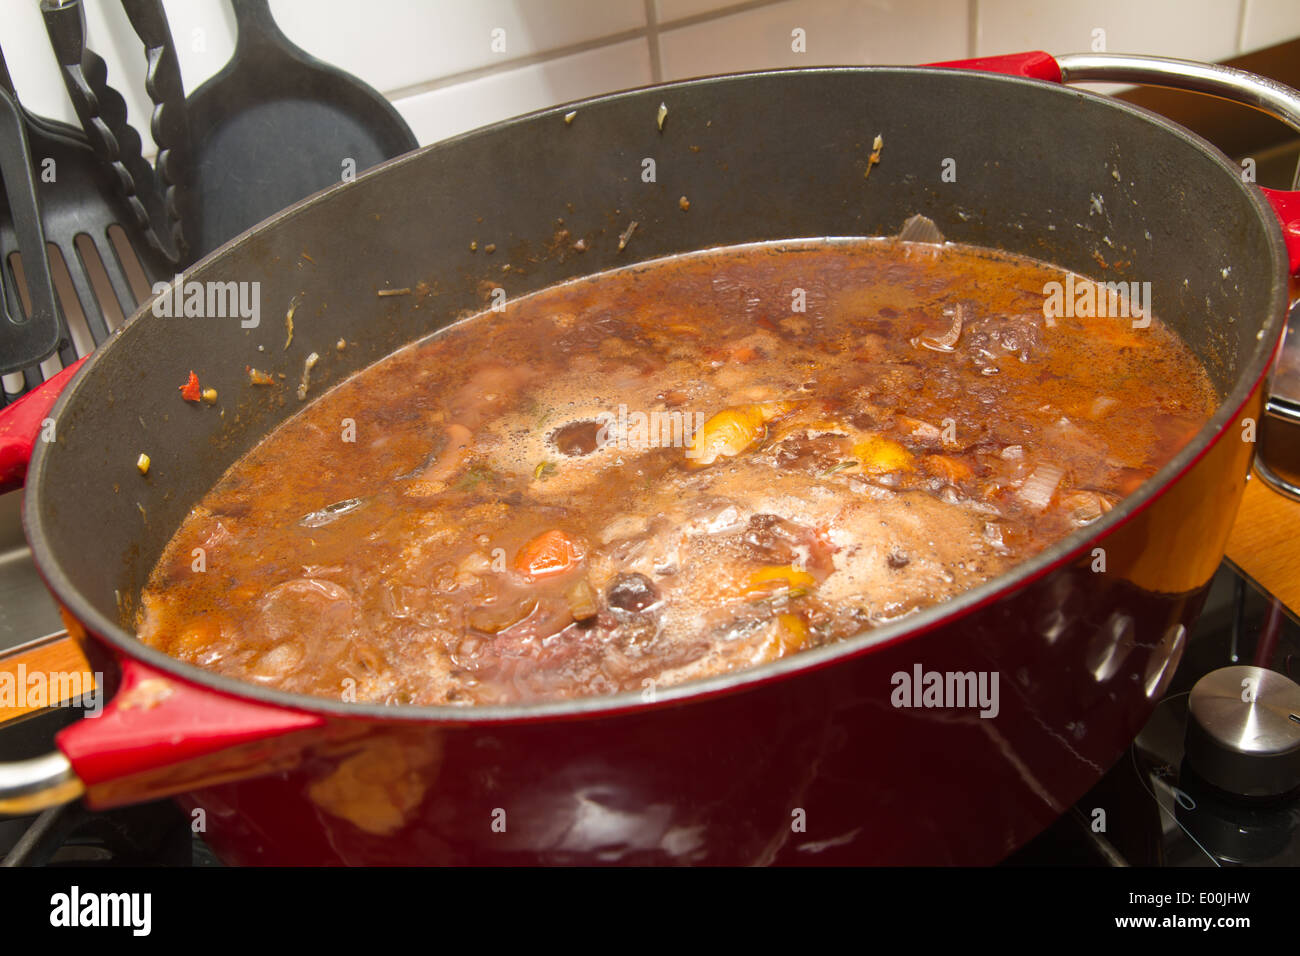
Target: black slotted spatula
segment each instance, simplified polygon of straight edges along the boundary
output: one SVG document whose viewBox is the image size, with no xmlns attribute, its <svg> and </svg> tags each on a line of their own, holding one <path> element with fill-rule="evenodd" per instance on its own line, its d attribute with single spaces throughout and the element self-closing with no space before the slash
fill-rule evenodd
<svg viewBox="0 0 1300 956">
<path fill-rule="evenodd" d="M 29 241 L 15 232 L 9 204 L 0 196 L 0 250 L 5 310 L 13 314 L 29 301 L 28 315 L 35 318 L 52 312 L 57 329 L 59 360 L 65 367 L 79 357 L 68 318 L 84 326 L 92 347 L 106 339 L 115 323 L 130 315 L 148 295 L 151 284 L 172 274 L 171 266 L 145 238 L 133 209 L 120 193 L 117 175 L 98 158 L 81 129 L 29 113 L 19 105 L 0 53 L 0 87 L 23 120 L 27 159 L 36 174 L 34 184 L 42 239 Z M 36 364 L 46 356 L 13 350 L 12 342 L 0 342 L 0 372 L 23 370 L 23 390 L 39 384 L 44 378 Z M 10 153 L 16 140 L 6 131 L 0 135 L 0 152 Z M 7 383 L 0 404 L 22 394 Z M 11 258 L 16 246 L 19 269 Z M 114 230 L 119 230 L 120 246 L 114 239 Z M 10 180 L 5 169 L 6 189 Z"/>
<path fill-rule="evenodd" d="M 63 337 L 54 299 L 53 283 L 48 261 L 44 255 L 45 243 L 34 170 L 29 157 L 29 120 L 17 100 L 4 63 L 0 58 L 0 373 L 15 371 L 40 362 L 57 350 Z M 29 309 L 24 311 L 19 300 L 17 278 L 9 258 L 14 252 L 30 254 L 31 266 L 24 270 L 29 291 Z"/>
</svg>

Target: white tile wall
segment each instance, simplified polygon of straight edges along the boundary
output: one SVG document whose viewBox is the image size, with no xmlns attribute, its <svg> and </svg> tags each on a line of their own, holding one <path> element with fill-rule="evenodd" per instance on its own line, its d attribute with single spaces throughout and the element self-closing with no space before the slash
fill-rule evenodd
<svg viewBox="0 0 1300 956">
<path fill-rule="evenodd" d="M 302 48 L 358 76 L 384 92 L 401 90 L 440 78 L 639 30 L 646 28 L 645 0 L 424 0 L 348 0 L 329 2 L 318 0 L 272 0 L 272 11 L 284 32 Z M 499 35 L 504 52 L 493 51 L 494 30 L 505 31 Z"/>
<path fill-rule="evenodd" d="M 1237 54 L 1241 0 L 1095 0 L 1084 3 L 1043 2 L 1039 0 L 979 0 L 977 7 L 976 55 L 985 56 L 1039 48 L 1056 53 L 1083 52 L 1144 53 L 1202 60 L 1222 60 Z M 1104 47 L 1094 46 L 1095 39 L 1102 39 Z M 1094 38 L 1097 29 L 1104 32 Z"/>
<path fill-rule="evenodd" d="M 1252 50 L 1272 45 L 1282 39 L 1300 35 L 1300 0 L 1244 0 L 1245 4 L 1241 42 L 1241 50 Z"/>
<path fill-rule="evenodd" d="M 724 10 L 741 8 L 755 5 L 742 0 L 654 0 L 657 21 L 661 24 Z"/>
<path fill-rule="evenodd" d="M 433 142 L 501 119 L 575 99 L 611 91 L 645 85 L 652 81 L 649 47 L 646 39 L 640 38 L 501 72 L 496 72 L 397 100 L 396 105 L 421 143 Z"/>
<path fill-rule="evenodd" d="M 968 47 L 968 0 L 788 0 L 682 27 L 661 30 L 659 40 L 663 77 L 668 80 L 732 71 L 832 64 L 902 64 L 963 57 Z M 796 30 L 800 30 L 804 52 L 796 52 Z"/>
<path fill-rule="evenodd" d="M 228 4 L 219 0 L 164 0 L 164 6 L 168 17 L 173 39 L 177 46 L 186 90 L 192 92 L 224 66 L 233 53 L 235 40 L 234 18 Z M 91 0 L 98 5 L 105 0 Z"/>
<path fill-rule="evenodd" d="M 1102 28 L 1108 51 L 1155 53 L 1217 60 L 1300 36 L 1300 0 L 272 0 L 272 10 L 285 33 L 309 52 L 354 73 L 390 96 L 424 143 L 504 117 L 581 96 L 666 79 L 731 70 L 836 63 L 915 63 L 1036 48 L 1059 52 L 1091 49 L 1094 29 Z M 35 0 L 0 0 L 0 42 L 24 103 L 36 112 L 72 121 Z M 164 0 L 178 46 L 187 88 L 194 89 L 227 61 L 234 45 L 233 17 L 226 0 Z M 149 106 L 143 90 L 144 55 L 116 0 L 85 0 L 90 43 L 109 63 L 110 81 L 126 95 L 131 119 L 146 138 Z M 791 51 L 791 30 L 806 31 L 807 53 Z M 504 28 L 506 49 L 500 54 L 491 48 L 492 29 Z"/>
</svg>

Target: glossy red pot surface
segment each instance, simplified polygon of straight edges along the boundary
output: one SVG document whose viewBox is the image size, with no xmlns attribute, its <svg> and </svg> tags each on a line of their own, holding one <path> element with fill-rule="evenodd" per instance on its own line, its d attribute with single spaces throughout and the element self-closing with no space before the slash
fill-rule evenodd
<svg viewBox="0 0 1300 956">
<path fill-rule="evenodd" d="M 259 282 L 264 314 L 255 328 L 228 318 L 167 319 L 145 309 L 72 380 L 54 410 L 58 440 L 37 446 L 28 478 L 27 529 L 40 569 L 90 650 L 121 661 L 121 683 L 104 715 L 64 730 L 57 745 L 94 806 L 172 795 L 202 812 L 206 839 L 228 863 L 990 863 L 1003 857 L 1068 809 L 1124 751 L 1171 679 L 1244 490 L 1266 373 L 1282 332 L 1299 215 L 1290 193 L 1267 198 L 1207 144 L 1152 114 L 1040 80 L 937 69 L 865 68 L 780 72 L 694 81 L 610 96 L 512 121 L 413 153 L 289 210 L 204 260 L 181 280 Z M 604 268 L 714 245 L 795 236 L 892 234 L 915 211 L 934 219 L 950 239 L 1003 248 L 1109 278 L 1153 282 L 1155 310 L 1199 355 L 1223 401 L 1215 416 L 1174 461 L 1102 519 L 999 579 L 899 623 L 756 669 L 658 692 L 509 708 L 387 708 L 297 697 L 206 673 L 140 645 L 123 626 L 152 564 L 185 513 L 237 457 L 300 406 L 243 384 L 248 364 L 297 378 L 304 355 L 344 337 L 358 344 L 317 367 L 325 386 L 463 314 L 479 309 L 497 284 L 513 296 Z M 996 689 L 996 707 L 934 706 L 900 696 L 901 677 L 970 673 Z M 190 416 L 173 395 L 197 361 L 223 397 L 224 418 Z M 1054 80 L 1055 62 L 1042 55 L 997 66 Z M 375 289 L 428 283 L 429 296 L 376 299 Z M 283 350 L 283 308 L 297 296 L 294 351 Z M 491 235 L 507 259 L 473 255 L 468 240 Z M 588 242 L 581 256 L 551 241 L 559 227 Z M 659 182 L 644 184 L 637 173 L 643 157 L 656 157 Z M 875 134 L 886 139 L 881 162 L 864 175 Z M 615 243 L 631 219 L 640 225 L 624 252 Z M 943 159 L 956 158 L 957 183 L 940 180 Z M 134 467 L 141 450 L 154 460 L 146 479 Z"/>
</svg>

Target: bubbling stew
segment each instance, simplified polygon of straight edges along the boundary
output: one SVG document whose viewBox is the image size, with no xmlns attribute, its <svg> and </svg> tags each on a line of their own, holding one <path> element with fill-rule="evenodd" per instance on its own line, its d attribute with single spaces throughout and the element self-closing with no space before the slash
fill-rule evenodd
<svg viewBox="0 0 1300 956">
<path fill-rule="evenodd" d="M 361 371 L 304 407 L 234 465 L 184 520 L 150 576 L 134 623 L 142 641 L 200 667 L 294 693 L 399 705 L 490 705 L 644 690 L 759 665 L 895 622 L 992 578 L 1104 514 L 1170 459 L 1206 421 L 1216 402 L 1208 377 L 1182 342 L 1157 319 L 1044 318 L 1045 289 L 1068 274 L 1044 263 L 978 248 L 867 239 L 770 243 L 724 248 L 641 264 L 551 287 L 454 325 Z M 194 548 L 205 549 L 204 571 L 194 571 Z"/>
</svg>

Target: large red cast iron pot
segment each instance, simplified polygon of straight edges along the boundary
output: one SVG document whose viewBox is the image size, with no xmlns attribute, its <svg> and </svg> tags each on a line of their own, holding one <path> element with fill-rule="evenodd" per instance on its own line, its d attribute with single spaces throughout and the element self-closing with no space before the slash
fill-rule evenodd
<svg viewBox="0 0 1300 956">
<path fill-rule="evenodd" d="M 1300 102 L 1290 90 L 1230 70 L 1141 58 L 1031 55 L 976 63 L 976 69 L 840 68 L 717 77 L 613 95 L 513 120 L 410 154 L 288 210 L 203 260 L 182 282 L 260 282 L 260 324 L 246 329 L 238 317 L 162 318 L 145 308 L 72 379 L 55 406 L 56 441 L 37 444 L 27 479 L 26 528 L 40 570 L 91 653 L 118 658 L 121 683 L 105 713 L 64 730 L 54 755 L 0 771 L 1 807 L 12 811 L 78 795 L 99 807 L 170 794 L 206 811 L 207 840 L 228 863 L 994 862 L 1048 825 L 1094 783 L 1132 740 L 1170 679 L 1235 515 L 1253 453 L 1243 422 L 1263 412 L 1263 382 L 1282 333 L 1290 272 L 1300 256 L 1296 194 L 1264 194 L 1208 144 L 1151 113 L 1050 81 L 1085 79 L 1156 82 L 1234 95 L 1300 125 Z M 322 388 L 485 303 L 494 286 L 513 296 L 617 265 L 723 244 L 791 237 L 894 234 L 917 211 L 932 218 L 951 240 L 1012 250 L 1106 279 L 1151 282 L 1154 308 L 1200 356 L 1222 400 L 1214 417 L 1173 461 L 1108 515 L 998 579 L 911 618 L 839 644 L 736 674 L 661 691 L 515 708 L 389 708 L 299 697 L 206 673 L 139 644 L 124 625 L 154 560 L 187 511 L 240 455 L 301 406 L 292 394 L 307 352 L 320 352 L 312 387 Z M 892 675 L 915 668 L 998 674 L 999 713 L 891 706 Z M 24 455 L 50 403 L 47 392 L 9 410 L 7 442 Z M 193 367 L 220 392 L 222 413 L 181 403 L 176 389 Z M 248 387 L 248 365 L 287 375 L 278 389 Z M 293 347 L 284 349 L 284 310 L 297 297 Z M 410 287 L 428 294 L 377 298 L 377 288 Z M 875 135 L 883 136 L 882 160 L 865 176 Z M 642 158 L 656 159 L 657 182 L 641 181 Z M 495 257 L 469 251 L 472 240 L 497 244 Z M 622 252 L 616 239 L 634 219 L 639 225 Z M 135 470 L 139 452 L 153 457 L 147 478 Z"/>
</svg>

